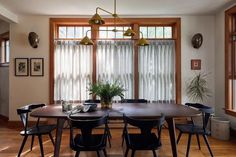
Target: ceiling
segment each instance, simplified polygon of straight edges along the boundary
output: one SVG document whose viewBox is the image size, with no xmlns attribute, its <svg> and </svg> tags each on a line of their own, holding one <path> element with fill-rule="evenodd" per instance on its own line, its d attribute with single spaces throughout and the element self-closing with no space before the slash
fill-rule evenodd
<svg viewBox="0 0 236 157">
<path fill-rule="evenodd" d="M 236 0 L 117 0 L 117 11 L 119 15 L 138 16 L 142 15 L 144 16 L 167 15 L 208 15 L 213 14 L 219 9 L 225 5 Z M 99 6 L 109 11 L 113 12 L 113 0 L 0 0 L 0 5 L 11 11 L 16 14 L 51 15 L 90 15 L 95 13 L 95 8 Z"/>
</svg>

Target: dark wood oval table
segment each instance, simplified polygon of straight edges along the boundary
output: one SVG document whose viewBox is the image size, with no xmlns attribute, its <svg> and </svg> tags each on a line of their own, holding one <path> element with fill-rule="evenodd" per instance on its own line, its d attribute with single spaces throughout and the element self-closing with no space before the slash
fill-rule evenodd
<svg viewBox="0 0 236 157">
<path fill-rule="evenodd" d="M 188 107 L 184 105 L 175 104 L 159 103 L 112 103 L 112 109 L 102 109 L 98 106 L 97 110 L 93 112 L 79 113 L 74 114 L 73 116 L 83 118 L 91 118 L 100 117 L 105 114 L 109 113 L 109 119 L 122 119 L 124 113 L 130 116 L 141 118 L 155 118 L 159 117 L 163 113 L 166 117 L 166 122 L 167 120 L 172 149 L 172 153 L 174 157 L 178 157 L 177 149 L 176 138 L 174 118 L 183 117 L 195 116 L 201 113 L 194 109 Z M 57 119 L 56 142 L 55 140 L 54 156 L 59 157 L 60 147 L 63 128 L 64 123 L 67 119 L 68 113 L 62 112 L 62 105 L 52 104 L 45 107 L 36 110 L 31 113 L 31 117 L 52 118 Z"/>
</svg>

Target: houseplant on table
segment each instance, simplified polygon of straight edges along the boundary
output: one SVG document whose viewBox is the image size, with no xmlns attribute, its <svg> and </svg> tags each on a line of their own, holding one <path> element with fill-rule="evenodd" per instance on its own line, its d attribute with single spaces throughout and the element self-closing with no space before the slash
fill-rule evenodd
<svg viewBox="0 0 236 157">
<path fill-rule="evenodd" d="M 115 96 L 119 96 L 122 100 L 124 98 L 124 94 L 123 93 L 125 90 L 122 85 L 119 84 L 118 81 L 113 82 L 115 83 L 103 82 L 98 82 L 94 84 L 90 85 L 89 89 L 88 89 L 93 96 L 97 95 L 96 96 L 100 97 L 101 101 L 101 107 L 104 108 L 111 108 L 112 106 L 112 100 Z"/>
</svg>

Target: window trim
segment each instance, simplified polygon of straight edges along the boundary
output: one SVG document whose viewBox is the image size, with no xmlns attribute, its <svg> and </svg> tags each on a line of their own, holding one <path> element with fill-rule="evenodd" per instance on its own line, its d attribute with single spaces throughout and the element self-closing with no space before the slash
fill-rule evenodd
<svg viewBox="0 0 236 157">
<path fill-rule="evenodd" d="M 7 41 L 11 40 L 9 38 L 9 32 L 5 32 L 5 33 L 0 34 L 0 47 L 2 50 L 2 43 L 4 40 L 4 45 L 5 49 L 4 52 L 5 50 L 4 54 L 5 52 L 4 58 L 5 56 L 4 61 L 6 62 L 2 63 L 0 61 L 0 67 L 8 67 L 10 62 L 11 61 L 7 62 L 6 61 L 6 41 Z"/>
<path fill-rule="evenodd" d="M 232 91 L 232 84 L 230 84 L 230 79 L 232 83 L 232 76 L 231 71 L 235 69 L 233 67 L 232 69 L 232 64 L 235 64 L 233 60 L 230 61 L 230 58 L 232 58 L 232 52 L 233 46 L 232 39 L 232 35 L 235 34 L 236 30 L 236 29 L 234 30 L 232 29 L 236 26 L 233 27 L 232 22 L 233 24 L 233 20 L 236 20 L 236 5 L 225 11 L 225 113 L 236 117 L 236 110 L 233 110 L 233 105 L 232 98 L 233 100 L 231 89 Z M 235 21 L 234 22 L 235 24 Z"/>
<path fill-rule="evenodd" d="M 135 32 L 139 32 L 139 26 L 142 26 L 147 25 L 145 26 L 161 25 L 172 26 L 172 39 L 176 40 L 175 51 L 176 49 L 176 61 L 175 59 L 176 69 L 175 68 L 176 73 L 175 77 L 176 83 L 176 103 L 179 104 L 181 103 L 181 18 L 125 18 L 125 21 L 129 21 L 126 23 L 117 23 L 117 25 L 130 25 L 133 29 Z M 60 25 L 69 25 L 67 26 L 73 25 L 88 26 L 88 22 L 89 18 L 50 18 L 50 32 L 49 37 L 50 45 L 49 49 L 50 53 L 50 60 L 49 73 L 50 71 L 49 82 L 50 86 L 49 87 L 49 104 L 53 104 L 54 102 L 53 98 L 54 96 L 54 40 L 57 36 L 58 32 L 57 27 Z M 138 72 L 138 52 L 137 39 L 139 39 L 139 33 L 138 33 L 131 39 L 135 40 L 134 55 L 134 98 L 138 98 L 139 93 L 138 92 L 139 87 Z M 94 45 L 93 50 L 93 67 L 92 82 L 95 83 L 96 81 L 96 45 Z M 105 19 L 106 23 L 104 26 L 114 25 L 113 24 L 113 18 L 107 18 Z M 98 33 L 97 31 L 92 31 L 91 34 L 91 39 L 93 40 L 97 39 Z M 92 30 L 97 29 L 98 29 L 98 26 L 92 25 Z"/>
</svg>

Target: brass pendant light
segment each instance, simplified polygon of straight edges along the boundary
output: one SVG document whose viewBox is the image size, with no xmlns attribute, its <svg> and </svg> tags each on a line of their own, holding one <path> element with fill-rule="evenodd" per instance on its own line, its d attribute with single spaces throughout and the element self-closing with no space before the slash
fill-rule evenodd
<svg viewBox="0 0 236 157">
<path fill-rule="evenodd" d="M 92 40 L 88 38 L 87 34 L 80 42 L 81 45 L 93 45 L 94 44 Z"/>
<path fill-rule="evenodd" d="M 147 40 L 143 38 L 142 38 L 138 40 L 138 44 L 136 45 L 141 46 L 148 46 L 149 44 Z"/>
<path fill-rule="evenodd" d="M 99 7 L 96 8 L 96 12 L 89 21 L 89 24 L 92 25 L 101 25 L 105 24 L 105 22 L 103 18 L 98 14 L 98 10 L 100 10 L 109 14 L 114 18 L 114 23 L 115 29 L 113 30 L 96 30 L 99 31 L 108 31 L 119 32 L 123 32 L 123 35 L 126 36 L 131 36 L 131 37 L 136 35 L 136 31 L 135 33 L 131 28 L 129 28 L 125 31 L 119 30 L 116 29 L 116 20 L 119 19 L 123 21 L 125 21 L 124 20 L 120 18 L 116 12 L 116 0 L 114 0 L 114 13 L 108 11 Z M 92 40 L 88 38 L 87 33 L 89 33 L 87 32 L 92 30 L 90 30 L 89 29 L 86 33 L 86 36 L 81 40 L 80 44 L 83 45 L 92 45 L 94 44 Z M 138 45 L 141 46 L 145 46 L 149 45 L 149 44 L 146 39 L 143 38 L 143 34 L 142 34 L 142 38 L 138 40 Z M 139 32 L 141 33 L 143 32 Z"/>
<path fill-rule="evenodd" d="M 98 13 L 94 14 L 93 17 L 89 20 L 89 24 L 94 25 L 100 25 L 105 24 L 105 22 Z"/>
<path fill-rule="evenodd" d="M 147 40 L 143 38 L 143 33 L 141 32 L 140 31 L 141 37 L 138 41 L 137 45 L 140 46 L 148 46 L 149 44 Z"/>
<path fill-rule="evenodd" d="M 136 35 L 136 34 L 132 29 L 128 28 L 123 35 L 126 36 L 132 36 Z"/>
</svg>

